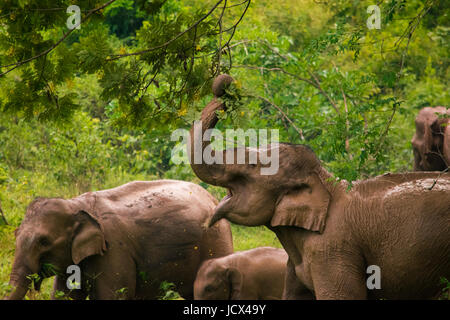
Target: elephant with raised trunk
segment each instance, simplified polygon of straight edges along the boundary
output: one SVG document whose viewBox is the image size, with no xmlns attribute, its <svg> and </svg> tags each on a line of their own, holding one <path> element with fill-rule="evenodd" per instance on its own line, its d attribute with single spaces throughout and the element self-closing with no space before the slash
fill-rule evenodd
<svg viewBox="0 0 450 320">
<path fill-rule="evenodd" d="M 202 187 L 188 182 L 169 180 L 153 181 L 135 181 L 112 189 L 86 193 L 68 200 L 57 198 L 38 198 L 29 205 L 24 219 L 16 232 L 16 250 L 10 280 L 13 291 L 8 299 L 22 299 L 26 294 L 33 278 L 37 289 L 43 278 L 56 274 L 54 289 L 62 292 L 74 299 L 125 299 L 156 299 L 160 293 L 160 285 L 163 281 L 174 283 L 178 292 L 185 298 L 192 298 L 195 276 L 202 262 L 208 259 L 227 255 L 233 252 L 230 224 L 225 222 L 210 230 L 207 225 L 217 201 Z M 76 291 L 66 285 L 69 276 L 66 271 L 69 265 L 78 265 L 81 271 L 81 288 Z"/>
<path fill-rule="evenodd" d="M 440 106 L 438 107 L 428 107 L 421 109 L 415 120 L 416 131 L 411 141 L 414 154 L 414 171 L 445 171 L 450 165 L 450 109 Z"/>
<path fill-rule="evenodd" d="M 250 226 L 265 225 L 275 232 L 289 257 L 284 298 L 289 299 L 309 298 L 312 293 L 318 299 L 415 299 L 434 298 L 441 293 L 440 277 L 450 278 L 450 175 L 446 173 L 421 172 L 398 174 L 387 174 L 355 183 L 350 189 L 345 181 L 337 181 L 323 166 L 313 151 L 306 145 L 281 144 L 266 147 L 279 155 L 279 171 L 272 175 L 261 175 L 262 163 L 252 164 L 191 164 L 196 175 L 206 183 L 228 188 L 229 194 L 217 205 L 210 226 L 224 218 L 234 223 Z M 230 76 L 220 75 L 213 85 L 215 97 L 204 109 L 201 116 L 204 131 L 213 128 L 218 120 L 215 111 L 227 108 L 218 98 L 233 80 Z M 378 266 L 381 273 L 381 288 L 369 289 L 367 269 L 372 265 Z M 246 158 L 253 152 L 255 148 L 245 148 Z M 237 154 L 237 150 L 226 150 L 221 152 Z"/>
<path fill-rule="evenodd" d="M 286 266 L 288 257 L 286 252 L 282 249 L 267 247 L 259 247 L 249 250 L 236 252 L 227 256 L 208 260 L 203 263 L 198 272 L 194 285 L 194 299 L 199 300 L 281 300 L 283 292 L 286 270 Z"/>
</svg>

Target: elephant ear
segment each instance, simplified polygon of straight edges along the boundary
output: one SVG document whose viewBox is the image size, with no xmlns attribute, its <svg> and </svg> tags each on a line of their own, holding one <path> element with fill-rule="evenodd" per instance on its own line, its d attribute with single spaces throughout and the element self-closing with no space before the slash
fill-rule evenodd
<svg viewBox="0 0 450 320">
<path fill-rule="evenodd" d="M 72 258 L 75 264 L 77 264 L 89 256 L 100 254 L 101 256 L 106 250 L 106 243 L 102 227 L 96 218 L 85 211 L 80 211 L 75 214 L 76 225 L 72 242 Z"/>
<path fill-rule="evenodd" d="M 288 190 L 279 200 L 276 206 L 274 214 L 271 221 L 271 226 L 293 226 L 303 228 L 307 230 L 314 231 L 322 233 L 324 229 L 331 195 L 330 194 L 319 177 L 316 173 L 312 173 L 296 188 Z"/>
<path fill-rule="evenodd" d="M 450 165 L 450 119 L 449 121 L 448 119 L 447 124 L 444 129 L 445 129 L 444 133 L 443 146 L 444 159 L 445 159 L 447 167 L 449 167 Z"/>
<path fill-rule="evenodd" d="M 240 296 L 242 288 L 243 278 L 242 274 L 241 273 L 238 269 L 234 268 L 228 268 L 226 272 L 227 272 L 227 276 L 230 284 L 230 300 L 240 300 Z"/>
<path fill-rule="evenodd" d="M 449 129 L 450 122 L 449 118 L 438 118 L 432 123 L 431 128 L 433 140 L 433 144 L 434 144 L 437 150 L 441 155 L 447 166 L 450 166 L 450 127 Z"/>
</svg>

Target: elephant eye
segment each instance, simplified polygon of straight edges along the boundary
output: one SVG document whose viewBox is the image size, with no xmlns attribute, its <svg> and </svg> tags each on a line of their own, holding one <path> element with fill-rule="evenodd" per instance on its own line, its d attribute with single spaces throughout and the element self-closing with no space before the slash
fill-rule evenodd
<svg viewBox="0 0 450 320">
<path fill-rule="evenodd" d="M 46 247 L 50 245 L 51 244 L 49 239 L 47 237 L 43 236 L 44 237 L 40 237 L 38 241 L 39 246 Z"/>
</svg>

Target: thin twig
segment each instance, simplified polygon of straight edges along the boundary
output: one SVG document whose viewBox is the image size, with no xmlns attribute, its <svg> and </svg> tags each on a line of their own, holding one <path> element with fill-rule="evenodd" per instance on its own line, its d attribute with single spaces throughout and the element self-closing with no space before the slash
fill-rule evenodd
<svg viewBox="0 0 450 320">
<path fill-rule="evenodd" d="M 247 6 L 246 6 L 237 22 L 230 28 L 221 32 L 226 32 L 230 30 L 232 30 L 232 32 L 228 40 L 223 46 L 224 47 L 228 46 L 233 38 L 236 31 L 237 27 L 240 23 L 244 17 L 250 5 L 251 1 L 252 0 L 247 0 Z"/>
<path fill-rule="evenodd" d="M 427 1 L 422 9 L 416 17 L 410 22 L 408 26 L 398 40 L 395 42 L 394 47 L 397 47 L 402 41 L 406 36 L 408 33 L 410 37 L 414 31 L 419 23 L 420 23 L 420 21 L 432 7 L 433 1 Z M 415 20 L 415 24 L 413 26 L 413 24 L 414 19 Z M 428 7 L 427 4 L 431 4 Z"/>
<path fill-rule="evenodd" d="M 220 16 L 218 21 L 219 31 L 219 46 L 217 58 L 217 71 L 216 69 L 217 74 L 220 74 L 221 72 L 221 66 L 222 46 L 222 35 L 223 18 L 227 4 L 227 0 L 225 0 L 224 3 L 224 5 Z"/>
<path fill-rule="evenodd" d="M 166 47 L 172 43 L 191 30 L 195 28 L 204 20 L 213 13 L 223 0 L 219 0 L 208 13 L 203 16 L 192 25 L 188 28 L 169 40 L 164 43 L 154 47 L 136 52 L 116 55 L 112 58 L 106 59 L 106 61 L 111 61 L 119 59 L 125 57 L 139 55 L 143 54 L 160 49 Z"/>
<path fill-rule="evenodd" d="M 189 70 L 186 75 L 185 80 L 183 83 L 182 87 L 176 92 L 180 94 L 181 94 L 188 82 L 188 80 L 192 72 L 194 66 L 195 60 L 195 52 L 197 36 L 197 28 L 198 27 L 194 28 L 194 33 L 192 45 L 193 51 L 191 58 Z M 179 103 L 181 108 L 182 100 L 182 99 L 180 99 Z"/>
<path fill-rule="evenodd" d="M 244 40 L 231 44 L 230 46 L 229 44 L 229 49 L 233 48 L 241 44 L 245 44 L 248 43 L 253 42 L 253 40 L 250 40 L 246 39 L 248 40 Z"/>
<path fill-rule="evenodd" d="M 341 87 L 341 92 L 343 97 L 344 103 L 344 108 L 346 116 L 346 122 L 345 120 L 346 129 L 345 148 L 346 151 L 349 156 L 349 159 L 352 160 L 353 158 L 352 153 L 351 155 L 350 150 L 349 133 L 349 128 L 348 111 L 348 107 L 346 98 L 346 94 L 344 92 L 342 88 Z"/>
<path fill-rule="evenodd" d="M 313 82 L 311 79 L 301 77 L 295 74 L 289 72 L 280 67 L 270 68 L 256 66 L 242 65 L 236 65 L 233 67 L 238 68 L 242 68 L 253 69 L 263 71 L 272 71 L 284 73 L 297 79 L 308 83 L 309 84 L 313 86 L 320 91 L 320 92 L 330 103 L 338 115 L 340 115 L 340 112 L 336 104 L 332 98 L 325 92 L 321 86 L 319 79 L 311 72 L 308 69 L 307 71 L 314 80 Z"/>
<path fill-rule="evenodd" d="M 375 153 L 374 152 L 374 157 L 376 158 L 381 149 L 381 147 L 387 134 L 397 109 L 397 104 L 394 104 L 392 113 L 389 119 L 385 129 L 381 136 L 380 140 Z"/>
<path fill-rule="evenodd" d="M 325 92 L 321 86 L 320 82 L 316 75 L 312 72 L 308 70 L 307 71 L 309 75 L 315 80 L 316 84 L 316 88 L 325 96 L 332 106 L 338 115 L 340 115 L 340 112 L 336 104 L 332 98 Z"/>
<path fill-rule="evenodd" d="M 297 128 L 297 127 L 291 119 L 285 114 L 281 108 L 266 98 L 258 95 L 257 98 L 262 100 L 268 103 L 278 110 L 281 114 L 293 127 L 299 134 L 302 140 L 305 140 L 305 138 L 301 129 Z"/>
<path fill-rule="evenodd" d="M 350 152 L 349 132 L 348 108 L 346 94 L 343 89 L 342 85 L 340 85 L 340 90 L 343 97 L 345 116 L 345 129 L 346 127 L 345 134 L 345 149 L 351 161 L 353 158 L 352 154 Z M 343 77 L 342 73 L 339 70 L 335 63 L 332 61 L 333 67 L 334 65 L 335 70 L 339 75 Z"/>
<path fill-rule="evenodd" d="M 230 8 L 243 5 L 243 4 L 248 2 L 248 0 L 245 0 L 240 3 L 227 6 L 227 9 Z"/>
<path fill-rule="evenodd" d="M 438 179 L 439 179 L 442 174 L 449 171 L 450 167 L 447 167 L 447 168 L 439 173 L 438 177 L 434 180 L 432 185 L 428 188 L 426 189 L 428 190 L 432 190 L 436 184 Z"/>
<path fill-rule="evenodd" d="M 316 83 L 313 81 L 309 79 L 301 77 L 295 74 L 289 72 L 279 67 L 269 68 L 257 66 L 245 65 L 235 65 L 232 67 L 237 68 L 244 68 L 257 70 L 273 72 L 280 72 L 295 78 L 299 80 L 304 81 L 317 88 Z"/>
<path fill-rule="evenodd" d="M 155 80 L 157 75 L 158 75 L 159 71 L 159 70 L 157 70 L 150 81 L 149 81 L 141 91 L 142 91 L 141 98 L 140 96 L 139 100 L 143 100 L 142 99 L 144 96 L 148 88 Z"/>
<path fill-rule="evenodd" d="M 285 56 L 280 53 L 279 50 L 274 49 L 268 42 L 267 40 L 263 41 L 259 40 L 255 40 L 259 43 L 263 45 L 273 52 L 274 53 L 283 59 L 283 60 L 288 61 L 289 59 Z"/>
</svg>

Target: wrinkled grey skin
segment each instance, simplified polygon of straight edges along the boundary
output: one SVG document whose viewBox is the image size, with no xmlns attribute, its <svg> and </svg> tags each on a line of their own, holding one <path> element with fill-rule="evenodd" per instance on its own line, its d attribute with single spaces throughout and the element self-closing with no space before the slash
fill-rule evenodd
<svg viewBox="0 0 450 320">
<path fill-rule="evenodd" d="M 218 205 L 210 225 L 224 218 L 234 223 L 248 226 L 265 225 L 275 232 L 289 256 L 288 271 L 284 299 L 301 299 L 311 293 L 318 299 L 424 299 L 437 297 L 441 291 L 439 283 L 440 277 L 450 278 L 450 173 L 420 172 L 400 174 L 387 174 L 355 183 L 349 191 L 346 181 L 336 182 L 332 175 L 324 169 L 314 152 L 306 146 L 282 143 L 278 146 L 267 146 L 271 150 L 279 150 L 279 171 L 273 175 L 260 175 L 262 164 L 190 164 L 196 175 L 206 183 L 229 188 L 229 194 Z M 215 81 L 213 88 L 214 98 L 202 111 L 203 130 L 212 129 L 218 121 L 215 111 L 225 108 L 218 98 L 221 92 L 215 88 L 225 87 L 233 78 L 222 74 Z M 365 284 L 369 275 L 365 272 L 370 265 L 378 265 L 381 270 L 381 289 L 369 290 Z M 247 159 L 251 149 L 245 149 Z"/>
<path fill-rule="evenodd" d="M 233 252 L 231 233 L 229 223 L 223 223 L 212 229 L 208 229 L 206 225 L 217 202 L 208 192 L 199 186 L 188 182 L 169 180 L 150 181 L 139 181 L 131 182 L 113 189 L 87 193 L 69 200 L 54 198 L 38 198 L 28 207 L 24 220 L 16 232 L 16 251 L 10 281 L 14 289 L 8 299 L 22 299 L 29 288 L 30 280 L 26 277 L 32 274 L 38 274 L 43 278 L 51 274 L 45 274 L 44 264 L 51 264 L 58 272 L 53 289 L 64 292 L 73 299 L 84 299 L 88 294 L 91 299 L 155 299 L 160 294 L 159 287 L 162 281 L 172 282 L 183 297 L 193 298 L 193 284 L 198 269 L 203 261 L 207 259 L 227 255 Z M 66 288 L 67 267 L 74 264 L 80 265 L 82 273 L 82 289 L 70 291 Z M 36 281 L 35 286 L 39 287 L 41 281 Z"/>
<path fill-rule="evenodd" d="M 416 127 L 416 131 L 411 141 L 414 154 L 414 171 L 442 171 L 446 169 L 450 166 L 450 109 L 443 107 L 426 107 L 421 109 L 415 120 Z M 447 116 L 441 117 L 438 115 L 445 115 Z"/>
<path fill-rule="evenodd" d="M 194 299 L 199 300 L 281 300 L 283 292 L 286 271 L 286 267 L 288 256 L 284 250 L 270 247 L 262 247 L 234 253 L 224 257 L 208 260 L 203 263 L 198 272 L 194 285 Z"/>
</svg>

